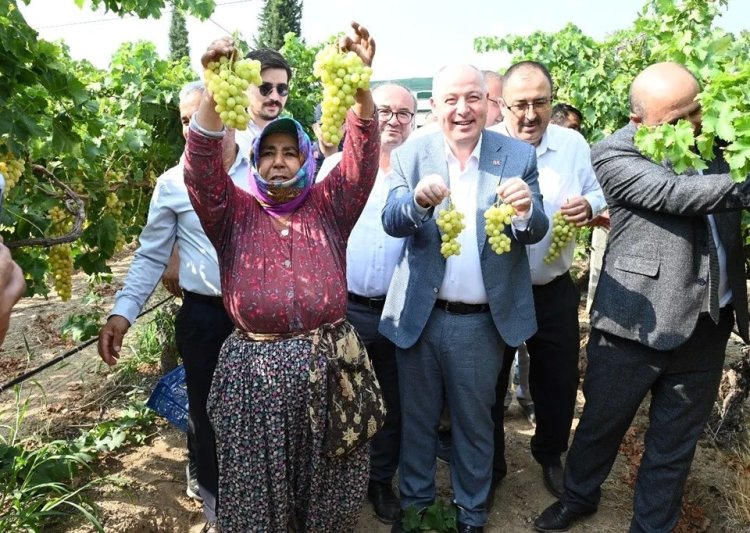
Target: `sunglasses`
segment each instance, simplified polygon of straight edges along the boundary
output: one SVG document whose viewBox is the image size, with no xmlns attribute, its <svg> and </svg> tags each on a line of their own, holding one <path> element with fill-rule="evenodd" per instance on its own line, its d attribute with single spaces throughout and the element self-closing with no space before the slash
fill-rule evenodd
<svg viewBox="0 0 750 533">
<path fill-rule="evenodd" d="M 259 91 L 261 95 L 265 97 L 270 95 L 275 88 L 276 91 L 280 97 L 286 97 L 289 93 L 289 89 L 288 85 L 284 83 L 280 83 L 275 85 L 269 82 L 264 82 L 258 86 Z"/>
</svg>

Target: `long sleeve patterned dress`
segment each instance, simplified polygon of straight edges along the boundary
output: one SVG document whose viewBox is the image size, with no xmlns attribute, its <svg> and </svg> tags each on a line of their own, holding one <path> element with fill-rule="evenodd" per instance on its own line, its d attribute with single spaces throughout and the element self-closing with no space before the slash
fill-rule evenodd
<svg viewBox="0 0 750 533">
<path fill-rule="evenodd" d="M 218 253 L 224 304 L 237 328 L 224 345 L 217 366 L 207 409 L 216 433 L 219 468 L 218 520 L 224 533 L 257 531 L 284 532 L 288 530 L 318 532 L 352 531 L 355 527 L 368 476 L 367 445 L 339 459 L 321 454 L 323 427 L 327 407 L 320 387 L 325 388 L 325 353 L 316 353 L 306 332 L 344 319 L 346 311 L 346 241 L 365 204 L 377 174 L 379 150 L 377 120 L 362 120 L 351 112 L 347 118 L 348 134 L 341 163 L 323 183 L 315 184 L 307 197 L 282 228 L 250 194 L 234 186 L 222 168 L 220 141 L 190 130 L 185 163 L 185 179 L 193 206 Z M 274 340 L 258 340 L 264 333 Z"/>
</svg>

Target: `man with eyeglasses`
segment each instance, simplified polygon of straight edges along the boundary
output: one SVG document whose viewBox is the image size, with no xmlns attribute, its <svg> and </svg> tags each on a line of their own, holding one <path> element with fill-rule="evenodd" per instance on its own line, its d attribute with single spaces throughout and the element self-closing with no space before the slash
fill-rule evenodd
<svg viewBox="0 0 750 533">
<path fill-rule="evenodd" d="M 502 77 L 497 72 L 489 70 L 484 70 L 483 74 L 488 93 L 488 109 L 486 121 L 486 127 L 494 126 L 502 121 L 502 115 L 500 102 L 502 95 Z"/>
<path fill-rule="evenodd" d="M 249 100 L 248 111 L 250 118 L 247 129 L 243 131 L 237 131 L 236 141 L 245 154 L 249 154 L 254 140 L 269 122 L 278 118 L 284 108 L 287 101 L 292 72 L 288 63 L 280 53 L 273 49 L 261 48 L 249 52 L 246 57 L 260 62 L 262 83 L 258 86 L 250 84 L 247 90 Z"/>
<path fill-rule="evenodd" d="M 390 525 L 400 517 L 400 501 L 394 493 L 392 483 L 399 463 L 401 428 L 398 376 L 394 344 L 377 331 L 388 288 L 403 247 L 403 239 L 392 237 L 385 233 L 381 220 L 381 213 L 389 193 L 389 183 L 386 177 L 391 168 L 390 158 L 392 150 L 402 145 L 413 131 L 417 102 L 416 97 L 405 87 L 392 82 L 376 87 L 372 92 L 380 128 L 380 151 L 379 170 L 371 193 L 362 213 L 349 238 L 347 248 L 348 320 L 356 329 L 366 346 L 382 390 L 387 409 L 386 421 L 370 443 L 370 475 L 367 494 L 378 520 Z M 324 179 L 327 173 L 341 161 L 341 152 L 326 158 L 316 180 Z"/>
<path fill-rule="evenodd" d="M 537 331 L 526 343 L 530 358 L 529 371 L 529 387 L 535 407 L 536 427 L 531 442 L 531 454 L 541 464 L 544 486 L 556 497 L 562 492 L 562 453 L 567 450 L 578 387 L 579 324 L 578 319 L 579 291 L 569 273 L 574 254 L 575 240 L 569 244 L 553 262 L 546 263 L 552 230 L 552 226 L 540 242 L 527 247 L 538 327 Z M 591 165 L 589 146 L 578 132 L 550 124 L 553 87 L 551 76 L 544 65 L 531 61 L 523 61 L 510 67 L 503 77 L 503 122 L 493 129 L 529 143 L 536 149 L 540 185 L 545 211 L 551 219 L 554 213 L 561 211 L 567 221 L 582 226 L 590 222 L 594 215 L 607 206 Z M 505 361 L 498 381 L 495 411 L 495 475 L 500 478 L 506 471 L 503 419 L 503 403 L 515 347 L 507 347 Z"/>
</svg>

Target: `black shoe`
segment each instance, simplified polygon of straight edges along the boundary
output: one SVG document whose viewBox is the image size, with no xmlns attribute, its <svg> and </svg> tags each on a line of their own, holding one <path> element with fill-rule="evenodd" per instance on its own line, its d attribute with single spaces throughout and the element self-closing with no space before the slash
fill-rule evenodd
<svg viewBox="0 0 750 533">
<path fill-rule="evenodd" d="M 390 483 L 386 483 L 370 480 L 368 484 L 367 493 L 367 497 L 372 504 L 377 518 L 382 522 L 386 524 L 393 524 L 399 520 L 400 514 L 400 503 L 399 499 L 394 493 Z"/>
<path fill-rule="evenodd" d="M 449 431 L 438 431 L 438 437 L 437 454 L 436 452 L 437 459 L 445 463 L 450 463 L 451 449 L 452 448 L 451 441 L 451 435 Z"/>
<path fill-rule="evenodd" d="M 546 466 L 542 465 L 543 473 L 543 479 L 544 485 L 553 496 L 560 498 L 563 492 L 563 469 L 561 465 L 548 465 Z"/>
<path fill-rule="evenodd" d="M 580 518 L 593 514 L 596 510 L 581 512 L 574 511 L 565 506 L 561 501 L 557 501 L 546 509 L 535 519 L 534 524 L 535 529 L 540 532 L 559 532 L 569 530 L 573 523 Z"/>
<path fill-rule="evenodd" d="M 186 476 L 187 480 L 186 493 L 188 497 L 197 501 L 202 502 L 203 500 L 200 494 L 199 486 L 197 476 L 197 467 L 194 462 L 190 461 L 186 467 Z"/>
<path fill-rule="evenodd" d="M 474 526 L 463 523 L 459 521 L 457 524 L 457 529 L 458 533 L 484 533 L 484 526 Z"/>
</svg>

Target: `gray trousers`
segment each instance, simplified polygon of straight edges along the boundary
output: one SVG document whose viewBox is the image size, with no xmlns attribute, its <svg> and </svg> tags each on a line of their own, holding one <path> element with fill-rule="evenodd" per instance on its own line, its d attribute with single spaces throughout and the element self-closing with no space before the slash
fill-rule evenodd
<svg viewBox="0 0 750 533">
<path fill-rule="evenodd" d="M 490 487 L 493 453 L 493 424 L 491 413 L 495 400 L 495 387 L 501 366 L 504 346 L 489 312 L 460 315 L 434 309 L 420 338 L 413 347 L 396 351 L 402 414 L 401 458 L 399 472 L 402 510 L 412 505 L 419 509 L 427 506 L 435 500 L 435 485 L 437 433 L 444 400 L 450 409 L 452 446 L 451 453 L 451 479 L 455 502 L 459 507 L 458 520 L 471 526 L 483 526 L 487 520 L 486 500 Z"/>
<path fill-rule="evenodd" d="M 587 347 L 588 363 L 583 385 L 586 403 L 566 460 L 564 479 L 565 490 L 561 500 L 575 511 L 592 511 L 597 508 L 601 495 L 600 487 L 608 475 L 617 455 L 619 446 L 643 399 L 650 392 L 649 426 L 644 438 L 645 448 L 636 482 L 631 533 L 671 532 L 678 521 L 684 487 L 698 441 L 712 409 L 722 372 L 726 346 L 734 321 L 732 305 L 721 309 L 719 325 L 715 324 L 706 313 L 702 314 L 691 337 L 681 347 L 668 351 L 657 351 L 641 344 L 593 329 Z"/>
</svg>

